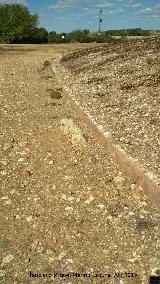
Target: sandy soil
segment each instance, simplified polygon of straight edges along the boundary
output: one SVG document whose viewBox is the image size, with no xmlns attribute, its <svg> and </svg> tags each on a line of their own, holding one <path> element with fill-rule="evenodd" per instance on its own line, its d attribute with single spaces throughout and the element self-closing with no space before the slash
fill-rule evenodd
<svg viewBox="0 0 160 284">
<path fill-rule="evenodd" d="M 103 283 L 146 284 L 150 275 L 159 274 L 160 266 L 159 211 L 139 187 L 122 174 L 121 170 L 96 142 L 93 137 L 89 134 L 79 118 L 75 116 L 56 82 L 50 66 L 48 60 L 76 47 L 73 46 L 44 47 L 17 46 L 13 51 L 9 46 L 7 51 L 1 51 L 0 58 L 0 87 L 1 109 L 1 172 L 0 211 L 0 283 L 4 284 L 67 283 Z M 37 279 L 32 275 L 41 273 Z M 115 274 L 120 272 L 124 274 Z"/>
</svg>

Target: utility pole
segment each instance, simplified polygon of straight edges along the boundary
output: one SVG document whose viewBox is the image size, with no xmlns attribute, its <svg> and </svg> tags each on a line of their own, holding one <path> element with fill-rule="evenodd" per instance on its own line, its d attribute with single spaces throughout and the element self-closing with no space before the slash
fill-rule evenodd
<svg viewBox="0 0 160 284">
<path fill-rule="evenodd" d="M 99 13 L 99 34 L 101 34 L 101 30 L 102 16 L 102 8 L 100 8 Z"/>
</svg>

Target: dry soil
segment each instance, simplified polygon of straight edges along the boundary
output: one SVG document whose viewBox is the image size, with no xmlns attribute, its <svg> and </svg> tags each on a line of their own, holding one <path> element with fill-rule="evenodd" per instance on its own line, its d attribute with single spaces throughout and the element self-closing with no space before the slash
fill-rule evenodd
<svg viewBox="0 0 160 284">
<path fill-rule="evenodd" d="M 68 283 L 95 283 L 146 284 L 151 274 L 158 274 L 160 270 L 160 253 L 159 224 L 160 212 L 144 193 L 142 189 L 132 182 L 113 161 L 111 157 L 100 147 L 79 119 L 72 111 L 68 102 L 65 98 L 56 82 L 49 63 L 51 59 L 78 47 L 73 45 L 66 46 L 17 46 L 13 48 L 7 46 L 1 47 L 0 62 L 1 132 L 1 172 L 0 211 L 0 283 L 5 284 Z"/>
</svg>

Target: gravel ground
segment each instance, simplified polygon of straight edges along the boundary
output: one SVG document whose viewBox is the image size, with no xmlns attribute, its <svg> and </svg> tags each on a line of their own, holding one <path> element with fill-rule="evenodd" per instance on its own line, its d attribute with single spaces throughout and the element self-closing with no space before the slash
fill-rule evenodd
<svg viewBox="0 0 160 284">
<path fill-rule="evenodd" d="M 111 44 L 107 44 L 85 50 L 75 52 L 65 56 L 61 60 L 61 64 L 66 68 L 62 76 L 64 82 L 64 75 L 66 78 L 65 82 L 70 91 L 86 110 L 89 111 L 96 121 L 104 127 L 106 131 L 109 131 L 115 143 L 119 145 L 131 156 L 135 159 L 143 166 L 159 178 L 160 171 L 159 167 L 160 159 L 159 153 L 160 115 L 160 37 L 157 37 L 144 40 L 131 40 L 123 43 Z"/>
<path fill-rule="evenodd" d="M 0 212 L 0 283 L 4 284 L 67 283 L 94 283 L 147 284 L 149 275 L 159 274 L 160 268 L 160 240 L 159 236 L 160 228 L 159 223 L 160 215 L 159 211 L 144 193 L 142 189 L 128 179 L 107 153 L 96 142 L 93 137 L 89 134 L 79 118 L 75 116 L 56 82 L 47 60 L 66 52 L 66 46 L 58 51 L 56 47 L 42 47 L 35 50 L 18 49 L 0 53 L 1 140 L 1 173 Z M 114 277 L 116 272 L 126 272 L 138 275 L 130 279 L 129 274 L 124 277 Z M 41 277 L 37 278 L 32 276 L 36 273 L 41 273 Z M 51 273 L 53 278 L 48 278 Z"/>
</svg>

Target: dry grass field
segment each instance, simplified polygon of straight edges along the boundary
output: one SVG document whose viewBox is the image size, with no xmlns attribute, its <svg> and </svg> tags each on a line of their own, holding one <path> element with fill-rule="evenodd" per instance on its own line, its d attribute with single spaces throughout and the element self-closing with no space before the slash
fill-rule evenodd
<svg viewBox="0 0 160 284">
<path fill-rule="evenodd" d="M 150 275 L 157 275 L 160 270 L 159 211 L 142 189 L 126 176 L 108 153 L 100 147 L 81 120 L 75 115 L 56 80 L 50 64 L 52 59 L 65 55 L 78 49 L 91 47 L 89 45 L 68 44 L 70 45 L 0 45 L 0 89 L 1 111 L 1 159 L 0 224 L 0 283 L 4 284 L 69 283 L 67 284 L 88 283 L 99 284 L 103 283 L 118 284 L 147 284 Z M 83 57 L 82 66 L 86 66 L 89 73 L 93 55 L 93 62 L 97 64 L 98 60 L 95 53 L 88 57 Z M 75 80 L 77 84 L 77 77 L 86 89 L 90 88 L 89 78 L 82 78 L 81 72 L 76 74 Z M 104 98 L 97 89 L 93 106 L 100 106 Z M 79 66 L 81 59 L 77 58 L 78 62 L 72 61 L 73 65 Z M 64 84 L 68 85 L 69 81 L 64 77 Z M 76 95 L 83 104 L 82 96 Z M 130 67 L 126 64 L 125 72 Z M 93 99 L 92 94 L 87 100 Z M 69 69 L 67 75 L 71 74 Z M 124 120 L 126 115 L 122 115 Z M 98 77 L 97 72 L 94 76 Z"/>
</svg>

